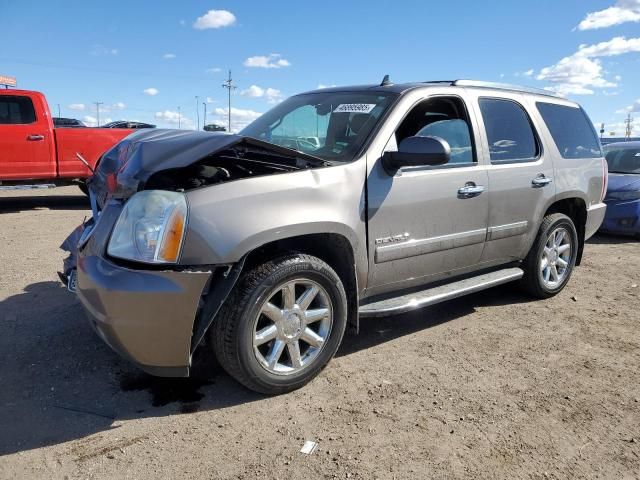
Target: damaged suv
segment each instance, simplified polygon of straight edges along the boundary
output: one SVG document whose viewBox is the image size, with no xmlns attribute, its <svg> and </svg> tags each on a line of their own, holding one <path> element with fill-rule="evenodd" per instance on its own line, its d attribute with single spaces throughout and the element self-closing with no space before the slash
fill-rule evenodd
<svg viewBox="0 0 640 480">
<path fill-rule="evenodd" d="M 273 394 L 297 389 L 315 377 L 335 354 L 347 329 L 357 332 L 360 318 L 396 314 L 516 280 L 531 294 L 542 299 L 560 293 L 581 259 L 584 243 L 599 227 L 605 213 L 606 167 L 594 128 L 579 105 L 548 92 L 473 81 L 428 82 L 397 85 L 385 80 L 379 85 L 325 89 L 294 96 L 276 106 L 237 134 L 158 130 L 135 132 L 105 154 L 89 184 L 94 218 L 82 226 L 65 242 L 71 253 L 62 276 L 76 292 L 95 330 L 114 350 L 155 376 L 188 376 L 197 347 L 211 348 L 227 372 L 250 389 Z"/>
</svg>

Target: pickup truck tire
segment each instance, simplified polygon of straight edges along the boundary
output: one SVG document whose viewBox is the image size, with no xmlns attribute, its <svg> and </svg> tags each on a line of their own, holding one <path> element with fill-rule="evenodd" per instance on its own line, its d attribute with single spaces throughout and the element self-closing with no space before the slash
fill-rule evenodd
<svg viewBox="0 0 640 480">
<path fill-rule="evenodd" d="M 575 265 L 578 249 L 578 235 L 573 221 L 566 215 L 559 213 L 554 213 L 544 217 L 533 245 L 523 263 L 524 275 L 520 283 L 526 292 L 537 298 L 548 298 L 555 295 L 561 291 L 569 280 Z"/>
<path fill-rule="evenodd" d="M 331 267 L 318 258 L 304 254 L 292 254 L 269 261 L 253 268 L 243 275 L 218 314 L 210 331 L 212 345 L 218 361 L 229 374 L 249 389 L 266 394 L 281 394 L 300 388 L 319 374 L 336 352 L 342 340 L 347 322 L 347 300 L 343 285 L 339 277 Z"/>
<path fill-rule="evenodd" d="M 83 181 L 84 182 L 78 183 L 79 190 L 80 188 L 81 192 L 87 196 L 89 196 L 89 192 L 87 184 Z"/>
</svg>

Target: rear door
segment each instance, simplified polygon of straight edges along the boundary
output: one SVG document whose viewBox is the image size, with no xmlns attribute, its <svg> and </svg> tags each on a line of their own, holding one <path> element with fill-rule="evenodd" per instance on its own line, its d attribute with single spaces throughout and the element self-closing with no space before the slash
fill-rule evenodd
<svg viewBox="0 0 640 480">
<path fill-rule="evenodd" d="M 523 258 L 534 239 L 546 207 L 555 196 L 554 171 L 550 152 L 545 151 L 535 121 L 527 111 L 528 101 L 522 94 L 501 92 L 498 96 L 482 90 L 470 90 L 481 128 L 484 153 L 486 157 L 489 186 L 489 214 L 486 246 L 481 261 L 486 264 L 504 263 Z"/>
<path fill-rule="evenodd" d="M 43 108 L 37 108 L 31 97 L 23 95 L 0 95 L 0 180 L 16 180 L 46 178 L 50 178 L 56 175 L 55 156 L 52 152 L 53 143 L 52 132 L 48 119 L 36 112 L 42 112 Z"/>
<path fill-rule="evenodd" d="M 471 270 L 480 262 L 486 235 L 488 207 L 487 172 L 476 153 L 477 135 L 472 111 L 467 106 L 463 90 L 457 89 L 456 94 L 438 93 L 438 89 L 429 89 L 430 96 L 407 95 L 395 109 L 378 137 L 379 145 L 372 145 L 373 161 L 370 165 L 367 186 L 368 195 L 369 295 L 427 283 Z M 402 168 L 394 176 L 387 173 L 381 165 L 381 157 L 384 151 L 395 150 L 402 138 L 415 135 L 438 136 L 448 141 L 452 148 L 452 161 L 445 165 Z M 471 193 L 465 194 L 465 187 Z"/>
</svg>

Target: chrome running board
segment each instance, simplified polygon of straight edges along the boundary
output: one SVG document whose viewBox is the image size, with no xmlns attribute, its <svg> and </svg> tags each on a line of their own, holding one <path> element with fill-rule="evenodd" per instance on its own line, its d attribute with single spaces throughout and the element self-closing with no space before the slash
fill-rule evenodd
<svg viewBox="0 0 640 480">
<path fill-rule="evenodd" d="M 405 295 L 378 301 L 360 306 L 359 313 L 360 317 L 378 317 L 399 314 L 416 309 L 432 305 L 486 289 L 522 278 L 524 271 L 519 268 L 507 268 L 501 270 L 476 276 Z"/>
</svg>

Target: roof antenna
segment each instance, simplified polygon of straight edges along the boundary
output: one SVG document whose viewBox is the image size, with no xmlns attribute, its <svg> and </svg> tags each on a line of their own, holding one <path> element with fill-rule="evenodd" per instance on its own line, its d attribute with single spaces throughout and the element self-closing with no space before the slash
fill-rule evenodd
<svg viewBox="0 0 640 480">
<path fill-rule="evenodd" d="M 390 78 L 388 74 L 386 75 L 385 75 L 380 85 L 381 86 L 389 86 L 394 84 L 390 81 Z"/>
</svg>

